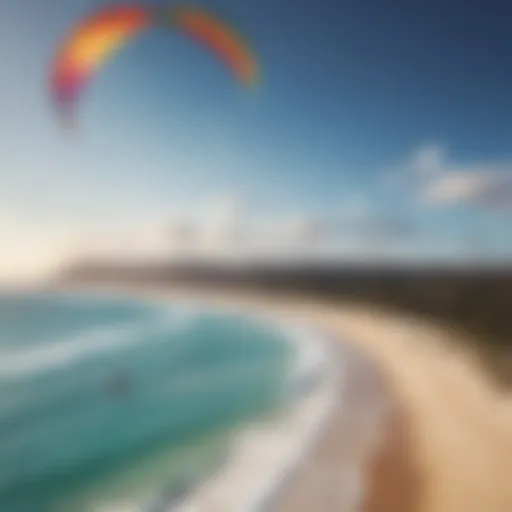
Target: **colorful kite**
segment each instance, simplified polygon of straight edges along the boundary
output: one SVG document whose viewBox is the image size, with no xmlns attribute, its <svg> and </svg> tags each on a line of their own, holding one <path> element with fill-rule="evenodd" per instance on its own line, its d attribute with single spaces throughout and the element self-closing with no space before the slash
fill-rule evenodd
<svg viewBox="0 0 512 512">
<path fill-rule="evenodd" d="M 151 13 L 147 8 L 136 6 L 109 7 L 94 14 L 77 25 L 57 53 L 51 72 L 50 85 L 53 97 L 62 114 L 67 117 L 71 115 L 74 106 L 81 94 L 83 89 L 97 70 L 117 51 L 131 38 L 150 26 L 152 19 Z"/>
<path fill-rule="evenodd" d="M 248 85 L 254 85 L 258 79 L 258 66 L 255 56 L 241 36 L 236 33 L 235 29 L 220 19 L 198 8 L 190 7 L 174 7 L 171 12 L 171 23 L 190 37 L 203 44 L 215 53 L 232 71 L 240 81 Z"/>
<path fill-rule="evenodd" d="M 52 66 L 50 81 L 51 94 L 61 115 L 68 121 L 72 120 L 74 109 L 85 87 L 101 66 L 130 40 L 148 28 L 161 25 L 178 30 L 202 44 L 224 62 L 239 81 L 247 85 L 256 84 L 258 76 L 258 65 L 254 55 L 240 36 L 226 23 L 203 10 L 195 7 L 180 6 L 151 8 L 147 6 L 130 5 L 132 6 L 112 6 L 105 8 L 81 21 L 72 31 L 59 49 Z"/>
</svg>

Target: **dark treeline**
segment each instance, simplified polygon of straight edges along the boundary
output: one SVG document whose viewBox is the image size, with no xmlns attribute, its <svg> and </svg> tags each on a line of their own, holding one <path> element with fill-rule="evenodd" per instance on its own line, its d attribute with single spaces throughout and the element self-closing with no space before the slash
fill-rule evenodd
<svg viewBox="0 0 512 512">
<path fill-rule="evenodd" d="M 501 381 L 512 384 L 512 266 L 497 268 L 407 268 L 403 267 L 371 268 L 359 266 L 318 266 L 214 267 L 202 265 L 166 265 L 146 267 L 83 264 L 75 266 L 63 273 L 64 280 L 110 282 L 123 281 L 153 283 L 165 286 L 175 284 L 194 284 L 250 288 L 285 292 L 300 292 L 329 298 L 333 300 L 350 300 L 396 308 L 435 319 L 468 334 L 468 340 L 472 340 L 485 360 L 491 364 L 495 374 Z"/>
</svg>

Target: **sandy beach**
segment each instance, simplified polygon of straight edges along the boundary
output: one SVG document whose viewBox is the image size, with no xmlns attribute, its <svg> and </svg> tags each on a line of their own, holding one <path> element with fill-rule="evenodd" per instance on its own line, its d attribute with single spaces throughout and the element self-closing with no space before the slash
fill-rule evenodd
<svg viewBox="0 0 512 512">
<path fill-rule="evenodd" d="M 304 461 L 295 469 L 293 477 L 279 496 L 277 510 L 285 512 L 318 511 L 417 512 L 510 512 L 512 508 L 512 397 L 497 389 L 471 356 L 456 348 L 455 334 L 446 329 L 404 316 L 346 304 L 332 304 L 320 299 L 249 292 L 181 287 L 168 288 L 123 286 L 122 291 L 158 298 L 189 299 L 300 321 L 325 333 L 333 343 L 353 352 L 351 389 L 338 414 L 334 412 L 324 434 Z M 367 417 L 369 412 L 381 415 L 379 432 L 369 432 L 367 426 L 377 424 Z M 380 411 L 368 404 L 382 403 L 383 396 L 386 407 Z M 357 474 L 346 469 L 358 467 Z"/>
</svg>

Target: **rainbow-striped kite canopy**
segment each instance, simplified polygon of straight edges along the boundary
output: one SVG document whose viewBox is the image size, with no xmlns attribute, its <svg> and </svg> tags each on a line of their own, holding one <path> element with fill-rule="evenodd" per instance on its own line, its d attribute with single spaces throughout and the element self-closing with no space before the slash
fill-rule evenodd
<svg viewBox="0 0 512 512">
<path fill-rule="evenodd" d="M 50 88 L 53 99 L 62 116 L 71 117 L 84 88 L 101 66 L 130 40 L 148 28 L 164 25 L 181 32 L 205 46 L 224 63 L 240 83 L 250 86 L 257 83 L 259 75 L 259 67 L 255 55 L 241 36 L 228 23 L 198 7 L 179 6 L 153 8 L 140 5 L 119 5 L 105 7 L 82 20 L 74 27 L 57 52 L 51 69 Z"/>
</svg>

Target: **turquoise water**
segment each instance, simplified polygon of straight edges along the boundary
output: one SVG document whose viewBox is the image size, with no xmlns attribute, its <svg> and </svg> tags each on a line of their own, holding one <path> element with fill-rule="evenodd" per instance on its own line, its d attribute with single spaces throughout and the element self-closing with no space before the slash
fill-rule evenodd
<svg viewBox="0 0 512 512">
<path fill-rule="evenodd" d="M 289 370 L 291 351 L 281 332 L 248 319 L 177 304 L 172 306 L 101 297 L 42 294 L 0 295 L 0 512 L 81 512 L 99 510 L 106 505 L 128 502 L 138 504 L 141 510 L 156 511 L 208 474 L 221 463 L 228 450 L 233 427 L 276 407 Z"/>
</svg>

